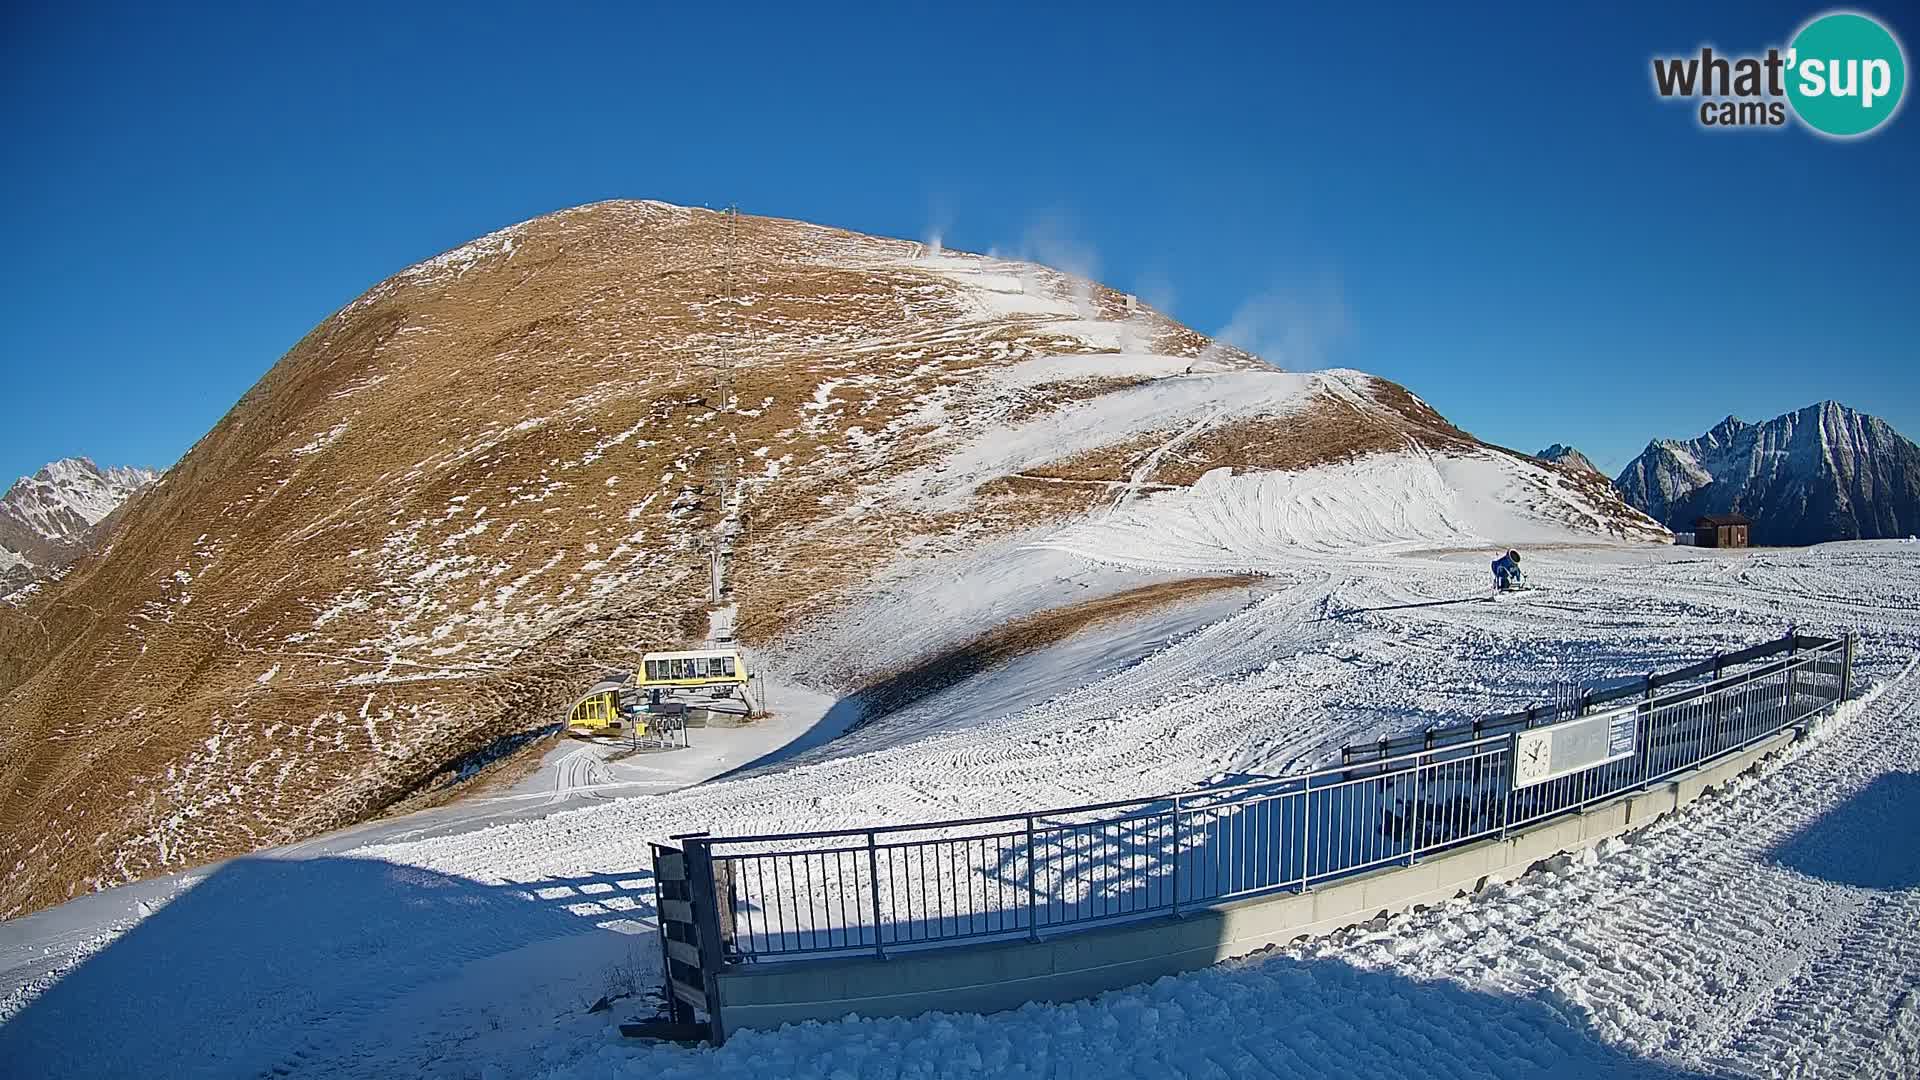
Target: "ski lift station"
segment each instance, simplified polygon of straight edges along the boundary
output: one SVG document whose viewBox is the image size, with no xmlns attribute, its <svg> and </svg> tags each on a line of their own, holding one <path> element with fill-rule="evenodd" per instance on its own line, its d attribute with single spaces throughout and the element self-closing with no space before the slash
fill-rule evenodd
<svg viewBox="0 0 1920 1080">
<path fill-rule="evenodd" d="M 736 648 L 717 648 L 646 653 L 637 672 L 601 681 L 571 708 L 567 726 L 569 734 L 588 736 L 645 733 L 679 725 L 668 721 L 668 717 L 683 724 L 688 702 L 668 698 L 739 698 L 750 716 L 756 711 L 749 695 L 750 671 Z"/>
</svg>

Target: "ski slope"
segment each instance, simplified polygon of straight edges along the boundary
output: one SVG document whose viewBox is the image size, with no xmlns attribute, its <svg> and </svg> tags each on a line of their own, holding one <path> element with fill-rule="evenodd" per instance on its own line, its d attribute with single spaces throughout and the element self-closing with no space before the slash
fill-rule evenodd
<svg viewBox="0 0 1920 1080">
<path fill-rule="evenodd" d="M 1915 987 L 1920 985 L 1920 872 L 1910 831 L 1920 812 L 1920 674 L 1920 544 L 1881 542 L 1755 553 L 1571 543 L 1526 551 L 1537 594 L 1487 601 L 1485 551 L 1368 549 L 1349 555 L 1265 547 L 1259 585 L 1085 631 L 776 764 L 676 791 L 316 857 L 240 860 L 110 923 L 33 935 L 48 922 L 0 923 L 0 957 L 37 953 L 29 980 L 0 972 L 0 1060 L 28 1063 L 27 1075 L 171 1074 L 329 1076 L 1208 1076 L 1331 1074 L 1366 1076 L 1910 1076 L 1920 1063 Z M 1599 852 L 1474 897 L 1257 957 L 1080 1002 L 993 1015 L 845 1021 L 735 1037 L 719 1051 L 633 1044 L 614 1032 L 658 978 L 647 842 L 697 828 L 731 832 L 846 827 L 1152 794 L 1247 772 L 1302 769 L 1322 762 L 1343 743 L 1549 698 L 1557 681 L 1628 678 L 1777 635 L 1788 627 L 1862 632 L 1858 682 L 1879 688 L 1773 771 Z M 1027 556 L 1064 591 L 1095 565 L 1050 547 Z M 896 584 L 892 605 L 939 594 L 951 584 L 931 575 Z M 868 635 L 874 624 L 855 617 L 833 632 Z"/>
<path fill-rule="evenodd" d="M 1768 1076 L 1908 1077 L 1920 1060 L 1920 850 L 1885 839 L 1920 812 L 1920 781 L 1913 772 L 1888 772 L 1885 751 L 1905 770 L 1920 766 L 1919 685 L 1911 667 L 1870 702 L 1850 705 L 1818 745 L 1798 748 L 1770 772 L 1627 839 L 1480 895 L 1189 975 L 1066 1005 L 1032 1005 L 1010 1013 L 810 1024 L 773 1033 L 743 1032 L 717 1053 L 601 1046 L 551 1077 L 1027 1075 L 1073 1077 L 1353 1076 L 1599 1077 Z"/>
</svg>

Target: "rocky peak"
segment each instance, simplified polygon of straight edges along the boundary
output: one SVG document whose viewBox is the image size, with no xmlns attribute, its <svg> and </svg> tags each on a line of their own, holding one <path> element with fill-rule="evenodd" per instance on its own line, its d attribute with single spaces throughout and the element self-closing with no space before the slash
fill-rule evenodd
<svg viewBox="0 0 1920 1080">
<path fill-rule="evenodd" d="M 102 524 L 133 494 L 154 482 L 160 473 L 139 467 L 112 467 L 103 469 L 87 457 L 70 457 L 51 462 L 31 476 L 19 478 L 0 498 L 0 597 L 56 570 L 92 548 Z"/>
<path fill-rule="evenodd" d="M 1629 502 L 1672 527 L 1683 528 L 1700 514 L 1740 512 L 1754 519 L 1753 540 L 1760 544 L 1805 544 L 1828 540 L 1906 536 L 1920 528 L 1920 450 L 1883 420 L 1828 399 L 1755 425 L 1730 416 L 1693 440 L 1655 440 L 1615 481 Z"/>
<path fill-rule="evenodd" d="M 1551 463 L 1592 472 L 1598 472 L 1592 461 L 1575 448 L 1564 444 L 1556 443 L 1534 456 L 1540 459 Z"/>
</svg>

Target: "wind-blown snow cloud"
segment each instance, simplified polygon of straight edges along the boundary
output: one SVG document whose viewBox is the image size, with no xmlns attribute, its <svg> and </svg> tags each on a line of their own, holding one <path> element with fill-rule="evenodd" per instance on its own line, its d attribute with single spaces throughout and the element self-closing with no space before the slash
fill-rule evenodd
<svg viewBox="0 0 1920 1080">
<path fill-rule="evenodd" d="M 1009 257 L 1019 261 L 1035 263 L 1063 272 L 1074 279 L 1071 299 L 1082 318 L 1096 315 L 1092 284 L 1097 280 L 1101 263 L 1095 248 L 1077 236 L 1070 217 L 1062 212 L 1048 212 L 1035 219 L 1025 230 L 1019 244 L 1009 256 L 997 247 L 989 249 L 989 257 Z M 1044 291 L 1047 283 L 1037 278 L 1023 281 L 1023 288 L 1031 293 Z"/>
<path fill-rule="evenodd" d="M 943 204 L 934 205 L 930 214 L 930 220 L 924 232 L 923 244 L 927 255 L 938 256 L 944 251 L 944 237 L 951 229 L 953 223 L 951 210 Z"/>
<path fill-rule="evenodd" d="M 1133 283 L 1134 291 L 1147 305 L 1160 312 L 1171 316 L 1178 297 L 1178 292 L 1171 280 L 1159 270 L 1150 269 L 1137 275 Z"/>
<path fill-rule="evenodd" d="M 1350 327 L 1348 311 L 1337 283 L 1329 280 L 1311 288 L 1276 287 L 1249 298 L 1236 309 L 1227 324 L 1214 335 L 1217 342 L 1242 349 L 1280 367 L 1292 370 L 1308 370 L 1324 366 L 1327 349 L 1345 335 Z"/>
</svg>

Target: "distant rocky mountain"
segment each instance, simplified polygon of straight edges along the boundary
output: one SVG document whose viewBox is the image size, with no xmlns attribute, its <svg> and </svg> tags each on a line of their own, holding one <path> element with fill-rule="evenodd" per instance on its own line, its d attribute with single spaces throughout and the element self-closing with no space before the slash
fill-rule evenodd
<svg viewBox="0 0 1920 1080">
<path fill-rule="evenodd" d="M 1590 460 L 1575 448 L 1562 444 L 1556 443 L 1536 455 L 1540 459 L 1551 463 L 1592 472 L 1600 472 Z"/>
<path fill-rule="evenodd" d="M 39 578 L 63 568 L 75 558 L 92 550 L 102 533 L 101 526 L 131 495 L 156 481 L 160 474 L 154 470 L 136 467 L 101 468 L 83 456 L 52 462 L 30 477 L 21 478 L 0 497 L 0 596 L 4 596 Z"/>
<path fill-rule="evenodd" d="M 1630 503 L 1672 528 L 1686 530 L 1702 514 L 1739 513 L 1753 519 L 1752 542 L 1765 545 L 1802 545 L 1832 540 L 1901 537 L 1920 532 L 1920 448 L 1880 419 L 1828 400 L 1755 425 L 1730 416 L 1701 437 L 1686 441 L 1656 440 L 1619 475 L 1615 484 Z"/>
</svg>

